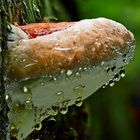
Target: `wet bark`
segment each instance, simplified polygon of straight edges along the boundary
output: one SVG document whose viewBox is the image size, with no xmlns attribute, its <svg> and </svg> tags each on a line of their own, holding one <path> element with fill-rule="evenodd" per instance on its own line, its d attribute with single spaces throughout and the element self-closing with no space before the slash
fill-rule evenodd
<svg viewBox="0 0 140 140">
<path fill-rule="evenodd" d="M 8 118 L 7 116 L 8 108 L 5 98 L 5 88 L 4 84 L 5 72 L 5 64 L 6 60 L 5 62 L 7 47 L 7 14 L 6 9 L 7 11 L 7 5 L 6 7 L 7 0 L 1 0 L 0 5 L 0 54 L 1 52 L 0 57 L 0 138 L 3 140 L 7 139 L 6 138 L 7 128 Z"/>
</svg>

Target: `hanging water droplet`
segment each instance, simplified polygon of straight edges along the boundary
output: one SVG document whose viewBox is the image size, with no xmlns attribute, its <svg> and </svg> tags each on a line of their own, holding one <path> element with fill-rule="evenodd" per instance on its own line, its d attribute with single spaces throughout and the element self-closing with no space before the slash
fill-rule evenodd
<svg viewBox="0 0 140 140">
<path fill-rule="evenodd" d="M 120 73 L 119 71 L 121 77 L 123 77 L 121 78 L 125 77 L 125 70 L 123 68 L 121 71 L 120 69 Z"/>
<path fill-rule="evenodd" d="M 38 131 L 41 130 L 42 126 L 42 123 L 40 123 L 36 125 L 35 126 L 34 128 L 36 128 L 34 129 Z"/>
<path fill-rule="evenodd" d="M 115 82 L 116 81 L 119 81 L 120 79 L 120 75 L 118 74 L 117 73 L 114 77 Z"/>
<path fill-rule="evenodd" d="M 67 74 L 67 76 L 73 75 L 72 74 L 72 70 L 68 70 L 66 74 Z"/>
<path fill-rule="evenodd" d="M 83 103 L 82 98 L 83 97 L 78 97 L 75 102 L 75 105 L 78 107 L 82 106 Z"/>
<path fill-rule="evenodd" d="M 111 87 L 115 85 L 113 84 L 115 84 L 113 80 L 111 80 L 109 82 L 109 86 Z"/>
<path fill-rule="evenodd" d="M 49 113 L 50 115 L 55 116 L 58 114 L 59 106 L 54 104 L 51 109 Z"/>
<path fill-rule="evenodd" d="M 59 110 L 61 114 L 66 114 L 68 111 L 68 107 L 66 105 L 62 105 Z"/>
<path fill-rule="evenodd" d="M 56 119 L 52 116 L 51 116 L 48 118 L 47 125 L 49 128 L 54 128 L 56 125 Z"/>
<path fill-rule="evenodd" d="M 102 87 L 102 88 L 106 88 L 106 87 L 105 83 Z"/>
</svg>

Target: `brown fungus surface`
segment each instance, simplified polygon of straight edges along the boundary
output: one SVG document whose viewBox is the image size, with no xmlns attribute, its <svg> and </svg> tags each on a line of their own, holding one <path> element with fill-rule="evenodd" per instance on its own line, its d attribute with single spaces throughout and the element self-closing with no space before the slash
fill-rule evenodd
<svg viewBox="0 0 140 140">
<path fill-rule="evenodd" d="M 35 126 L 43 121 L 47 117 L 51 115 L 55 116 L 59 112 L 62 114 L 67 114 L 69 106 L 74 104 L 77 106 L 82 106 L 82 101 L 88 97 L 101 87 L 105 88 L 108 85 L 112 86 L 123 77 L 125 76 L 125 72 L 124 68 L 129 62 L 133 58 L 135 46 L 135 42 L 133 34 L 129 31 L 121 24 L 111 20 L 103 18 L 99 18 L 95 19 L 89 19 L 71 23 L 48 23 L 44 25 L 35 24 L 18 27 L 12 26 L 13 34 L 8 35 L 10 39 L 7 46 L 9 47 L 8 54 L 7 77 L 8 78 L 6 90 L 6 97 L 10 110 L 8 114 L 10 124 L 9 131 L 17 133 L 11 134 L 18 139 L 24 139 L 33 131 L 37 129 Z"/>
<path fill-rule="evenodd" d="M 132 48 L 131 44 L 133 43 L 134 39 L 133 35 L 122 25 L 114 21 L 102 18 L 97 18 L 99 19 L 83 20 L 75 23 L 56 23 L 52 24 L 53 23 L 47 23 L 49 27 L 49 32 L 53 28 L 55 24 L 57 25 L 54 30 L 51 34 L 47 34 L 43 36 L 32 39 L 24 39 L 19 41 L 16 46 L 11 47 L 9 50 L 9 69 L 8 76 L 13 79 L 23 79 L 27 77 L 32 78 L 40 76 L 45 74 L 50 75 L 54 75 L 59 73 L 62 69 L 66 70 L 70 69 L 74 69 L 78 67 L 91 67 L 99 65 L 103 61 L 108 61 L 112 59 L 117 56 L 117 53 L 121 53 L 125 54 Z M 28 32 L 36 32 L 33 30 L 29 30 L 28 28 Z M 40 29 L 37 25 L 37 28 L 40 32 Z M 23 27 L 20 28 L 23 29 L 27 32 Z M 60 24 L 60 28 L 59 25 Z"/>
</svg>

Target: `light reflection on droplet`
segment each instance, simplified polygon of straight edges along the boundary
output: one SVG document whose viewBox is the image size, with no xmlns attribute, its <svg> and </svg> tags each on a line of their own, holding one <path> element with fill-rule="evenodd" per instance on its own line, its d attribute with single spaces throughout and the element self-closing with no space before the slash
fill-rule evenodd
<svg viewBox="0 0 140 140">
<path fill-rule="evenodd" d="M 72 74 L 72 70 L 68 70 L 66 74 L 67 74 L 67 76 L 73 75 Z"/>
<path fill-rule="evenodd" d="M 36 125 L 35 126 L 34 128 L 36 128 L 34 129 L 38 131 L 41 130 L 42 126 L 42 123 L 40 123 Z"/>
<path fill-rule="evenodd" d="M 76 76 L 78 79 L 81 78 L 81 74 L 78 72 L 76 72 Z"/>
<path fill-rule="evenodd" d="M 85 87 L 85 85 L 79 85 L 75 86 L 72 90 L 72 92 L 79 94 L 81 94 L 83 90 Z"/>
<path fill-rule="evenodd" d="M 63 113 L 63 115 L 67 113 L 68 112 L 68 108 L 65 104 L 64 106 L 62 105 L 59 110 L 62 115 Z"/>
<path fill-rule="evenodd" d="M 120 75 L 122 78 L 125 77 L 125 70 L 123 69 L 121 70 L 120 71 Z"/>
<path fill-rule="evenodd" d="M 115 85 L 113 84 L 115 84 L 113 80 L 111 80 L 109 82 L 109 86 L 111 87 Z"/>
<path fill-rule="evenodd" d="M 82 98 L 83 97 L 78 97 L 75 102 L 75 105 L 78 107 L 82 106 L 83 103 Z"/>
<path fill-rule="evenodd" d="M 25 93 L 28 92 L 28 89 L 25 85 L 23 88 L 23 92 Z"/>
<path fill-rule="evenodd" d="M 120 79 L 120 75 L 118 74 L 117 73 L 114 77 L 115 82 L 116 81 L 119 81 Z"/>
</svg>

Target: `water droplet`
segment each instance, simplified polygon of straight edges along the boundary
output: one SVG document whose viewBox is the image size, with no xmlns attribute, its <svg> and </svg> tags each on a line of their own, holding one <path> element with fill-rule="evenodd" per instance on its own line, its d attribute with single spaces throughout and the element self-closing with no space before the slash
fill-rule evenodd
<svg viewBox="0 0 140 140">
<path fill-rule="evenodd" d="M 109 86 L 111 87 L 115 85 L 113 84 L 115 84 L 113 80 L 111 80 L 109 82 Z"/>
<path fill-rule="evenodd" d="M 42 123 L 40 123 L 36 125 L 35 126 L 34 128 L 36 128 L 34 129 L 38 131 L 41 130 L 42 126 Z"/>
<path fill-rule="evenodd" d="M 121 77 L 123 77 L 121 78 L 125 77 L 125 70 L 123 68 L 121 71 L 120 69 L 120 73 L 119 71 Z"/>
<path fill-rule="evenodd" d="M 52 116 L 51 116 L 48 118 L 47 125 L 49 128 L 54 128 L 56 125 L 56 119 Z"/>
<path fill-rule="evenodd" d="M 67 74 L 67 76 L 73 75 L 72 74 L 72 70 L 68 70 L 66 74 Z"/>
<path fill-rule="evenodd" d="M 108 66 L 106 69 L 107 74 L 110 70 L 110 68 Z"/>
<path fill-rule="evenodd" d="M 101 65 L 102 67 L 105 63 L 103 60 L 101 63 Z"/>
<path fill-rule="evenodd" d="M 116 81 L 119 81 L 120 79 L 120 75 L 118 74 L 117 73 L 114 77 L 115 82 Z"/>
<path fill-rule="evenodd" d="M 35 11 L 39 13 L 40 16 L 40 10 L 39 10 L 37 5 L 33 3 L 33 7 Z"/>
<path fill-rule="evenodd" d="M 82 106 L 83 103 L 82 98 L 83 97 L 78 97 L 75 102 L 75 105 L 78 107 Z"/>
<path fill-rule="evenodd" d="M 81 69 L 83 68 L 79 67 L 79 71 L 83 70 Z"/>
<path fill-rule="evenodd" d="M 7 96 L 6 94 L 5 99 L 7 102 L 7 103 L 11 103 L 12 101 L 11 102 L 11 98 L 8 94 Z"/>
<path fill-rule="evenodd" d="M 102 87 L 102 88 L 106 88 L 106 87 L 105 83 Z"/>
<path fill-rule="evenodd" d="M 26 60 L 27 59 L 23 59 L 22 62 L 25 62 Z"/>
<path fill-rule="evenodd" d="M 5 100 L 9 100 L 9 95 L 6 95 L 5 98 Z"/>
<path fill-rule="evenodd" d="M 123 58 L 127 57 L 126 56 L 126 54 L 123 54 Z"/>
<path fill-rule="evenodd" d="M 113 66 L 111 69 L 112 73 L 113 72 L 116 70 L 116 66 Z"/>
<path fill-rule="evenodd" d="M 15 126 L 12 125 L 10 128 L 10 134 L 14 137 L 16 137 L 18 132 L 18 131 Z"/>
<path fill-rule="evenodd" d="M 56 94 L 59 98 L 61 101 L 64 97 L 64 95 L 63 91 L 58 91 Z"/>
<path fill-rule="evenodd" d="M 40 84 L 42 85 L 40 86 L 42 86 L 46 85 L 45 84 L 42 80 Z"/>
<path fill-rule="evenodd" d="M 28 92 L 28 89 L 25 85 L 23 88 L 23 92 L 26 93 Z"/>
<path fill-rule="evenodd" d="M 76 76 L 78 79 L 82 77 L 81 76 L 79 72 L 76 72 Z"/>
<path fill-rule="evenodd" d="M 66 114 L 68 111 L 68 107 L 66 105 L 62 105 L 59 110 L 61 114 Z"/>
<path fill-rule="evenodd" d="M 50 115 L 55 116 L 58 114 L 59 106 L 54 104 L 51 109 L 49 113 Z"/>
<path fill-rule="evenodd" d="M 63 91 L 60 91 L 56 93 L 58 96 L 62 95 L 63 93 Z"/>
<path fill-rule="evenodd" d="M 94 69 L 96 67 L 94 66 L 91 68 Z"/>
<path fill-rule="evenodd" d="M 84 67 L 84 70 L 87 70 L 87 67 Z"/>
<path fill-rule="evenodd" d="M 79 86 L 75 86 L 72 90 L 72 92 L 79 94 L 82 93 L 82 92 L 85 87 L 85 85 L 77 85 Z"/>
<path fill-rule="evenodd" d="M 54 81 L 56 81 L 58 79 L 55 77 L 53 77 Z"/>
<path fill-rule="evenodd" d="M 61 73 L 62 75 L 65 71 L 66 70 L 61 70 L 60 74 Z"/>
<path fill-rule="evenodd" d="M 31 103 L 31 97 L 26 98 L 26 101 L 24 101 L 28 104 Z"/>
</svg>

